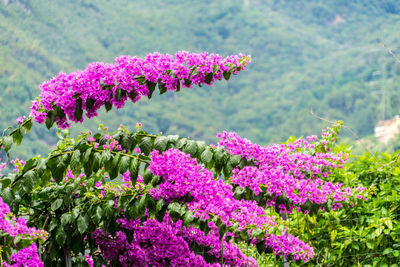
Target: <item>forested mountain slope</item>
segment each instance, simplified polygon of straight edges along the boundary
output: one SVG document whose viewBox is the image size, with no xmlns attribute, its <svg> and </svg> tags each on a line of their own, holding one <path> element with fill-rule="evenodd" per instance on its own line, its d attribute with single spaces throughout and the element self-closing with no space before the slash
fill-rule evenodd
<svg viewBox="0 0 400 267">
<path fill-rule="evenodd" d="M 252 55 L 253 63 L 238 77 L 234 77 L 228 84 L 222 81 L 212 88 L 206 87 L 158 96 L 150 104 L 146 99 L 117 112 L 111 112 L 91 121 L 90 127 L 96 128 L 100 120 L 113 129 L 121 123 L 133 129 L 136 122 L 141 121 L 146 129 L 153 132 L 174 133 L 212 141 L 219 130 L 235 130 L 240 134 L 260 143 L 267 143 L 281 141 L 291 135 L 304 135 L 318 132 L 326 123 L 311 116 L 310 111 L 332 120 L 341 119 L 361 136 L 373 133 L 373 127 L 378 120 L 389 118 L 400 113 L 399 96 L 400 66 L 379 43 L 377 38 L 395 51 L 399 51 L 400 8 L 396 1 L 298 1 L 265 1 L 257 0 L 227 1 L 143 0 L 133 1 L 101 0 L 84 1 L 80 0 L 58 1 L 1 0 L 0 8 L 0 128 L 5 128 L 19 116 L 28 113 L 31 100 L 39 94 L 38 85 L 61 71 L 69 72 L 84 68 L 92 61 L 113 62 L 114 58 L 123 54 L 143 56 L 151 52 L 174 53 L 179 50 L 198 52 L 207 51 L 227 55 L 240 52 Z M 39 141 L 26 141 L 27 153 L 44 153 L 46 144 L 54 143 L 43 127 L 35 127 L 30 139 Z"/>
</svg>

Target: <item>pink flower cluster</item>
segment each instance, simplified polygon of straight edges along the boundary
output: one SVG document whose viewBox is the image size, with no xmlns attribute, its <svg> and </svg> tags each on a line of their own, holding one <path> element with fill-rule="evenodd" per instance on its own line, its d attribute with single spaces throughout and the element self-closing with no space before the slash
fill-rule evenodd
<svg viewBox="0 0 400 267">
<path fill-rule="evenodd" d="M 122 147 L 119 143 L 119 141 L 114 139 L 112 136 L 108 135 L 106 135 L 106 144 L 104 144 L 101 148 L 105 150 L 112 151 L 121 151 L 125 153 L 127 151 L 124 149 L 122 149 Z M 95 149 L 99 148 L 100 144 L 96 142 L 96 139 L 92 136 L 90 136 L 86 139 L 88 140 L 87 144 L 90 145 L 90 144 L 94 144 L 93 148 Z"/>
<path fill-rule="evenodd" d="M 250 56 L 235 55 L 224 58 L 216 54 L 201 53 L 199 54 L 182 51 L 176 53 L 174 57 L 168 54 L 152 53 L 143 58 L 126 56 L 121 56 L 115 60 L 115 64 L 108 64 L 100 62 L 92 63 L 83 71 L 78 71 L 68 74 L 62 72 L 49 81 L 43 83 L 40 87 L 41 92 L 39 100 L 32 102 L 31 114 L 37 122 L 44 123 L 47 116 L 47 111 L 54 110 L 55 106 L 62 110 L 66 117 L 60 114 L 55 118 L 59 128 L 68 128 L 70 124 L 68 119 L 74 122 L 83 121 L 83 116 L 76 119 L 75 112 L 77 108 L 87 110 L 86 115 L 89 119 L 97 115 L 97 110 L 107 103 L 119 108 L 123 107 L 128 97 L 135 103 L 142 97 L 150 95 L 149 84 L 163 83 L 167 92 L 177 90 L 179 86 L 191 88 L 193 84 L 198 85 L 206 83 L 210 85 L 216 80 L 222 79 L 225 72 L 236 73 L 240 70 L 245 68 L 246 64 L 251 61 Z M 213 77 L 207 78 L 210 73 Z"/>
<path fill-rule="evenodd" d="M 263 208 L 257 205 L 256 201 L 238 200 L 235 199 L 230 185 L 219 179 L 214 179 L 213 174 L 208 170 L 204 168 L 188 155 L 176 149 L 171 149 L 159 154 L 156 150 L 152 152 L 151 156 L 152 160 L 149 167 L 150 171 L 155 175 L 161 176 L 164 180 L 158 187 L 150 190 L 150 194 L 156 198 L 162 197 L 168 200 L 179 199 L 185 196 L 190 192 L 193 200 L 187 204 L 188 208 L 193 212 L 195 217 L 206 219 L 212 214 L 220 217 L 222 222 L 228 226 L 238 223 L 238 230 L 246 229 L 249 226 L 268 230 L 276 226 L 276 219 L 272 216 L 268 216 Z M 306 261 L 314 255 L 313 249 L 307 244 L 292 236 L 287 236 L 283 233 L 279 236 L 268 234 L 265 236 L 266 244 L 272 246 L 276 255 L 296 255 L 295 258 Z"/>
<path fill-rule="evenodd" d="M 191 251 L 190 246 L 194 243 L 205 246 L 205 253 L 218 259 L 221 257 L 221 247 L 224 246 L 223 253 L 223 260 L 225 265 L 232 266 L 256 266 L 256 262 L 253 258 L 249 258 L 244 255 L 238 247 L 229 242 L 221 242 L 215 231 L 211 231 L 207 236 L 203 232 L 191 226 L 187 228 L 183 225 L 181 219 L 174 223 L 167 213 L 162 223 L 154 219 L 148 219 L 142 223 L 140 219 L 133 220 L 121 219 L 117 219 L 122 228 L 129 230 L 133 235 L 132 243 L 128 242 L 125 233 L 121 231 L 117 232 L 115 236 L 106 235 L 98 228 L 92 235 L 96 242 L 103 251 L 105 258 L 110 261 L 118 260 L 121 266 L 218 266 L 222 266 L 218 263 L 208 264 L 202 255 L 197 255 Z"/>
<path fill-rule="evenodd" d="M 38 253 L 38 249 L 36 243 L 32 243 L 32 245 L 28 247 L 22 249 L 11 255 L 10 260 L 11 264 L 9 264 L 5 262 L 3 262 L 3 266 L 6 267 L 23 267 L 28 266 L 43 267 L 44 265 L 40 259 Z"/>
<path fill-rule="evenodd" d="M 11 165 L 12 163 L 14 167 L 13 172 L 16 173 L 21 170 L 22 170 L 26 163 L 24 160 L 21 160 L 17 158 L 15 159 L 10 161 Z"/>
<path fill-rule="evenodd" d="M 35 228 L 31 228 L 26 225 L 26 220 L 22 218 L 16 219 L 10 212 L 9 206 L 0 198 L 0 233 L 6 233 L 6 236 L 13 238 L 19 237 L 23 240 L 31 240 L 32 244 L 28 247 L 22 249 L 15 252 L 11 255 L 9 263 L 3 262 L 3 266 L 44 266 L 39 257 L 37 248 L 36 243 L 33 243 L 34 239 L 38 239 L 45 240 L 48 234 L 44 231 L 36 230 Z"/>
<path fill-rule="evenodd" d="M 325 204 L 330 198 L 335 202 L 348 202 L 351 196 L 362 198 L 359 194 L 366 189 L 361 186 L 353 189 L 344 186 L 340 183 L 334 183 L 322 180 L 321 177 L 327 177 L 334 168 L 342 168 L 343 164 L 347 159 L 347 155 L 343 154 L 323 153 L 310 153 L 310 150 L 315 148 L 315 144 L 311 143 L 304 139 L 300 139 L 292 143 L 284 144 L 278 144 L 266 147 L 251 143 L 251 141 L 242 138 L 233 132 L 224 132 L 217 135 L 220 139 L 218 145 L 226 148 L 232 155 L 240 155 L 249 160 L 255 160 L 255 166 L 247 166 L 241 169 L 237 168 L 233 170 L 233 174 L 230 178 L 231 182 L 242 187 L 249 187 L 257 195 L 263 191 L 274 197 L 267 205 L 275 206 L 276 197 L 284 195 L 291 200 L 294 206 L 298 206 L 304 204 L 308 201 L 318 204 Z M 337 203 L 331 208 L 335 209 L 341 207 L 342 203 Z M 315 136 L 307 139 L 310 140 L 316 140 Z M 281 207 L 285 212 L 285 206 Z"/>
</svg>

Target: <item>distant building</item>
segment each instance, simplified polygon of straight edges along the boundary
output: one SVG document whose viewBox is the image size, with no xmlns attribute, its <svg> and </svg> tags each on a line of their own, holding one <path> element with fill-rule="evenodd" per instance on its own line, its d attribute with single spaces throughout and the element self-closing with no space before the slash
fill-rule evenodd
<svg viewBox="0 0 400 267">
<path fill-rule="evenodd" d="M 394 138 L 395 136 L 396 135 L 400 133 L 400 115 L 399 117 L 398 115 L 393 118 L 389 120 L 379 121 L 375 127 L 374 132 L 375 130 L 375 136 L 378 140 L 379 142 L 387 144 L 389 140 Z"/>
<path fill-rule="evenodd" d="M 332 19 L 331 24 L 335 25 L 346 22 L 346 21 L 341 15 L 337 14 L 333 20 Z"/>
</svg>

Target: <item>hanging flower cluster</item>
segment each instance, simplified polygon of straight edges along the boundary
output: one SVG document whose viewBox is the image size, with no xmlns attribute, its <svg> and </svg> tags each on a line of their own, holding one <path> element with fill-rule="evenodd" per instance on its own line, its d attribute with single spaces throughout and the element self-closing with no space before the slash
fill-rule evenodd
<svg viewBox="0 0 400 267">
<path fill-rule="evenodd" d="M 304 139 L 299 139 L 292 143 L 284 144 L 276 144 L 271 146 L 265 147 L 255 144 L 245 138 L 242 138 L 233 132 L 224 132 L 217 135 L 220 139 L 218 145 L 224 147 L 233 155 L 240 155 L 247 159 L 255 162 L 254 166 L 247 166 L 241 169 L 235 168 L 230 180 L 233 184 L 250 188 L 256 196 L 263 192 L 268 194 L 271 199 L 267 201 L 267 205 L 274 206 L 279 205 L 281 212 L 292 211 L 293 208 L 308 213 L 309 203 L 314 203 L 322 206 L 330 200 L 332 210 L 342 207 L 345 204 L 349 205 L 352 200 L 363 198 L 362 192 L 367 188 L 361 187 L 351 188 L 345 187 L 340 183 L 335 184 L 321 179 L 326 177 L 331 174 L 333 169 L 342 168 L 344 163 L 348 157 L 345 153 L 336 154 L 330 153 L 316 152 L 316 136 L 307 137 L 308 140 Z M 281 195 L 290 200 L 289 203 L 278 203 L 278 199 Z M 327 141 L 322 139 L 320 144 L 326 147 Z M 323 137 L 329 135 L 323 131 Z"/>
<path fill-rule="evenodd" d="M 9 206 L 0 198 L 0 233 L 6 240 L 7 247 L 0 246 L 0 252 L 1 254 L 5 248 L 12 251 L 9 263 L 3 261 L 2 266 L 44 266 L 39 257 L 36 243 L 34 241 L 38 239 L 41 240 L 45 240 L 47 236 L 46 232 L 42 230 L 38 230 L 28 227 L 24 218 L 15 218 L 10 212 Z M 15 247 L 12 249 L 12 243 Z"/>
<path fill-rule="evenodd" d="M 40 86 L 41 93 L 38 101 L 32 101 L 31 114 L 37 122 L 44 123 L 47 118 L 50 128 L 54 121 L 61 128 L 68 128 L 70 124 L 68 120 L 75 122 L 83 122 L 83 110 L 87 110 L 86 115 L 89 119 L 97 115 L 97 110 L 105 105 L 108 111 L 113 105 L 117 108 L 123 108 L 128 97 L 132 102 L 136 102 L 143 96 L 151 97 L 157 83 L 161 94 L 167 91 L 179 91 L 181 86 L 190 88 L 194 85 L 208 84 L 212 85 L 215 80 L 229 79 L 230 75 L 244 69 L 251 60 L 250 56 L 238 55 L 224 58 L 216 54 L 202 53 L 198 54 L 183 51 L 175 53 L 175 57 L 169 54 L 151 53 L 144 58 L 125 56 L 121 56 L 115 60 L 115 64 L 108 64 L 100 62 L 92 63 L 83 71 L 77 71 L 69 74 L 61 73 Z"/>
<path fill-rule="evenodd" d="M 277 219 L 272 216 L 268 216 L 263 207 L 259 206 L 255 201 L 239 200 L 235 199 L 231 186 L 222 180 L 218 179 L 214 179 L 212 172 L 204 168 L 194 159 L 187 154 L 175 149 L 172 149 L 160 154 L 156 151 L 151 152 L 152 160 L 149 167 L 150 171 L 155 175 L 162 177 L 165 180 L 157 188 L 151 189 L 151 194 L 156 198 L 162 197 L 168 200 L 181 199 L 190 192 L 193 200 L 187 203 L 188 208 L 193 212 L 195 217 L 199 217 L 205 219 L 209 219 L 211 214 L 218 216 L 225 225 L 229 227 L 238 222 L 237 230 L 241 231 L 245 229 L 249 226 L 264 229 L 269 229 L 275 227 Z M 313 257 L 314 253 L 312 248 L 307 244 L 292 236 L 284 233 L 280 235 L 267 234 L 264 239 L 266 242 L 267 246 L 271 246 L 276 255 L 296 255 L 294 259 L 301 259 L 305 261 Z"/>
<path fill-rule="evenodd" d="M 130 243 L 126 235 L 123 231 L 116 232 L 115 236 L 105 235 L 101 229 L 97 229 L 92 235 L 103 252 L 104 257 L 111 262 L 117 260 L 121 266 L 197 266 L 222 266 L 218 263 L 207 263 L 206 258 L 221 259 L 221 251 L 223 251 L 223 263 L 229 266 L 257 266 L 255 260 L 244 255 L 241 250 L 230 242 L 222 241 L 218 238 L 217 230 L 210 231 L 208 235 L 198 229 L 191 226 L 187 227 L 183 225 L 181 219 L 174 223 L 167 213 L 162 222 L 148 218 L 142 224 L 140 219 L 130 220 L 123 218 L 117 220 L 122 228 L 130 231 L 133 236 Z M 203 255 L 196 255 L 191 249 L 192 246 L 202 246 L 204 249 Z"/>
</svg>

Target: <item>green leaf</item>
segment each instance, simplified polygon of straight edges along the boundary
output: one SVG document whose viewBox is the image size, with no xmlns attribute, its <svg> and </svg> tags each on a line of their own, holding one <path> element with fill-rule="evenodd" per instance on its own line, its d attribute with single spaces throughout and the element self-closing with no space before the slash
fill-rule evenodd
<svg viewBox="0 0 400 267">
<path fill-rule="evenodd" d="M 1 188 L 4 188 L 2 189 L 6 188 L 11 184 L 12 180 L 11 178 L 7 177 L 2 177 L 1 180 Z"/>
<path fill-rule="evenodd" d="M 186 144 L 188 140 L 185 138 L 181 138 L 177 141 L 176 146 L 176 148 L 181 150 Z"/>
<path fill-rule="evenodd" d="M 93 215 L 92 214 L 92 219 L 94 223 L 98 224 L 101 220 L 103 215 L 103 210 L 100 205 L 98 206 L 97 206 Z"/>
<path fill-rule="evenodd" d="M 132 185 L 135 186 L 139 172 L 139 165 L 140 167 L 139 161 L 135 158 L 136 159 L 132 159 L 130 165 L 129 169 L 131 178 Z"/>
<path fill-rule="evenodd" d="M 331 242 L 333 243 L 335 239 L 337 234 L 337 230 L 332 230 L 330 234 Z"/>
<path fill-rule="evenodd" d="M 25 134 L 28 134 L 31 129 L 33 122 L 32 124 L 32 119 L 29 120 L 24 123 L 23 123 L 22 127 Z"/>
<path fill-rule="evenodd" d="M 256 238 L 262 237 L 260 236 L 264 233 L 263 232 L 261 229 L 257 228 L 255 228 L 252 232 L 252 236 Z"/>
<path fill-rule="evenodd" d="M 62 247 L 65 242 L 67 236 L 63 228 L 65 228 L 61 226 L 59 227 L 58 228 L 56 234 L 56 239 L 57 243 Z"/>
<path fill-rule="evenodd" d="M 17 129 L 13 134 L 12 136 L 14 144 L 17 146 L 19 146 L 23 138 L 23 137 L 22 133 L 20 129 Z"/>
<path fill-rule="evenodd" d="M 47 111 L 47 115 L 45 121 L 46 126 L 49 130 L 52 127 L 55 121 L 56 117 L 56 113 L 52 110 L 48 112 Z"/>
<path fill-rule="evenodd" d="M 81 214 L 78 219 L 77 221 L 77 225 L 79 233 L 83 234 L 87 229 L 89 225 L 89 219 L 87 215 L 86 214 L 84 215 Z"/>
<path fill-rule="evenodd" d="M 171 219 L 175 222 L 179 219 L 180 215 L 181 205 L 179 203 L 175 202 L 171 202 L 168 206 L 169 216 L 170 214 Z"/>
<path fill-rule="evenodd" d="M 76 100 L 76 105 L 74 114 L 76 119 L 79 121 L 81 120 L 83 113 L 82 104 L 82 100 L 79 96 Z"/>
<path fill-rule="evenodd" d="M 116 100 L 119 100 L 126 96 L 127 92 L 126 91 L 121 89 L 122 88 L 117 88 L 116 93 Z"/>
<path fill-rule="evenodd" d="M 99 166 L 100 165 L 101 167 L 109 165 L 107 163 L 109 162 L 112 157 L 112 154 L 108 151 L 103 151 L 101 154 Z"/>
<path fill-rule="evenodd" d="M 134 88 L 129 92 L 129 96 L 134 102 L 135 98 L 136 100 L 137 94 Z"/>
<path fill-rule="evenodd" d="M 36 168 L 36 172 L 38 176 L 38 177 L 42 177 L 42 175 L 47 168 L 47 159 L 45 158 L 43 158 L 39 160 Z"/>
<path fill-rule="evenodd" d="M 201 161 L 205 163 L 206 164 L 207 164 L 211 161 L 213 157 L 213 152 L 212 154 L 211 149 L 207 147 L 201 155 Z"/>
<path fill-rule="evenodd" d="M 192 212 L 191 211 L 187 211 L 184 216 L 183 219 L 184 225 L 188 227 L 189 227 L 194 220 L 194 217 Z"/>
<path fill-rule="evenodd" d="M 168 135 L 167 138 L 169 143 L 175 145 L 178 140 L 179 140 L 179 136 L 177 135 Z"/>
<path fill-rule="evenodd" d="M 151 99 L 153 93 L 157 84 L 150 81 L 146 81 L 146 82 L 149 92 L 148 98 Z"/>
<path fill-rule="evenodd" d="M 195 157 L 195 156 L 197 152 L 197 143 L 195 141 L 189 140 L 186 145 L 184 152 L 191 155 L 191 157 Z"/>
<path fill-rule="evenodd" d="M 155 187 L 161 183 L 162 181 L 161 177 L 159 176 L 154 176 L 151 181 L 150 184 L 154 187 Z"/>
<path fill-rule="evenodd" d="M 208 84 L 210 84 L 212 80 L 213 76 L 213 75 L 212 71 L 211 73 L 205 73 L 205 82 Z"/>
<path fill-rule="evenodd" d="M 219 233 L 221 237 L 225 235 L 227 228 L 225 224 L 221 223 L 219 227 L 218 228 Z"/>
<path fill-rule="evenodd" d="M 156 206 L 156 217 L 157 221 L 162 222 L 166 213 L 167 209 L 167 206 L 165 200 L 161 198 L 161 199 L 158 200 Z"/>
<path fill-rule="evenodd" d="M 160 92 L 160 95 L 166 93 L 167 91 L 166 85 L 163 83 L 158 83 L 158 87 Z"/>
<path fill-rule="evenodd" d="M 72 221 L 75 221 L 78 217 L 80 213 L 80 211 L 79 207 L 75 207 L 74 209 L 73 207 L 72 214 Z"/>
<path fill-rule="evenodd" d="M 93 169 L 93 164 L 92 160 L 88 160 L 84 165 L 84 170 L 86 177 L 90 177 L 91 173 L 92 175 Z"/>
<path fill-rule="evenodd" d="M 160 152 L 161 152 L 165 151 L 168 143 L 168 141 L 167 137 L 163 136 L 159 136 L 155 139 L 154 144 L 154 148 Z"/>
<path fill-rule="evenodd" d="M 62 108 L 58 106 L 54 106 L 53 109 L 56 115 L 56 117 L 57 117 L 61 119 L 65 118 L 65 113 L 63 109 Z"/>
<path fill-rule="evenodd" d="M 71 223 L 71 221 L 72 217 L 70 213 L 65 213 L 61 215 L 61 226 L 64 226 L 70 223 Z"/>
<path fill-rule="evenodd" d="M 51 210 L 54 211 L 58 210 L 61 207 L 63 203 L 63 199 L 59 198 L 57 199 L 53 202 L 52 202 L 51 206 Z"/>
<path fill-rule="evenodd" d="M 2 144 L 4 149 L 7 153 L 11 148 L 13 143 L 13 138 L 11 136 L 8 136 L 4 137 L 2 141 L 4 142 Z"/>
<path fill-rule="evenodd" d="M 215 153 L 214 154 L 214 160 L 215 158 L 216 163 L 220 163 L 223 164 L 224 158 L 225 155 L 223 150 L 221 149 L 216 149 Z"/>
<path fill-rule="evenodd" d="M 197 68 L 199 67 L 195 67 L 194 69 L 193 67 L 191 74 L 192 76 L 196 76 L 196 75 L 200 74 L 200 73 Z"/>
<path fill-rule="evenodd" d="M 131 159 L 128 157 L 121 155 L 120 158 L 118 165 L 118 168 L 121 174 L 126 172 L 129 168 L 130 167 L 130 163 Z"/>
<path fill-rule="evenodd" d="M 243 229 L 240 233 L 240 237 L 244 240 L 248 240 L 249 236 L 248 231 L 247 229 Z"/>
<path fill-rule="evenodd" d="M 366 244 L 367 248 L 372 249 L 374 249 L 374 243 L 372 242 L 367 242 Z"/>
<path fill-rule="evenodd" d="M 118 176 L 119 172 L 119 171 L 117 167 L 111 167 L 111 168 L 109 171 L 108 169 L 109 177 L 112 181 L 113 180 Z"/>
<path fill-rule="evenodd" d="M 147 193 L 146 193 L 142 195 L 139 201 L 138 206 L 138 211 L 145 213 L 144 212 L 144 211 L 146 208 L 148 200 L 147 195 Z"/>
<path fill-rule="evenodd" d="M 199 157 L 205 150 L 206 148 L 206 145 L 204 141 L 196 141 L 197 147 L 197 153 Z"/>
<path fill-rule="evenodd" d="M 386 248 L 383 252 L 382 254 L 385 255 L 389 254 L 394 250 L 391 248 Z"/>
<path fill-rule="evenodd" d="M 191 79 L 184 79 L 184 84 L 186 87 L 190 87 L 190 86 L 192 83 Z"/>
<path fill-rule="evenodd" d="M 93 155 L 93 172 L 95 173 L 103 166 L 101 165 L 100 164 L 101 158 L 101 154 L 99 152 L 95 152 Z"/>
<path fill-rule="evenodd" d="M 26 193 L 27 192 L 31 192 L 35 183 L 36 179 L 35 173 L 31 170 L 24 174 L 23 179 L 22 185 Z"/>
<path fill-rule="evenodd" d="M 149 184 L 153 177 L 154 176 L 152 172 L 148 169 L 147 168 L 143 175 L 143 181 L 146 185 Z"/>
<path fill-rule="evenodd" d="M 96 101 L 96 100 L 93 99 L 88 97 L 86 100 L 86 110 L 88 111 L 92 108 Z"/>
<path fill-rule="evenodd" d="M 107 112 L 111 110 L 112 108 L 112 104 L 109 102 L 105 101 L 104 105 L 105 103 L 105 108 Z"/>
<path fill-rule="evenodd" d="M 232 175 L 232 171 L 233 169 L 232 165 L 228 163 L 229 164 L 225 164 L 223 167 L 223 171 L 225 179 L 227 179 Z"/>
<path fill-rule="evenodd" d="M 10 205 L 11 204 L 12 204 L 15 199 L 14 193 L 11 188 L 7 187 L 8 188 L 2 189 L 1 196 L 3 200 L 3 201 Z"/>
<path fill-rule="evenodd" d="M 161 198 L 157 201 L 156 207 L 156 211 L 158 212 L 162 210 L 166 204 L 165 199 Z"/>
<path fill-rule="evenodd" d="M 224 71 L 223 75 L 225 79 L 225 80 L 229 80 L 230 76 L 231 76 L 231 72 L 229 71 Z"/>
<path fill-rule="evenodd" d="M 150 217 L 154 218 L 156 213 L 156 203 L 153 197 L 148 194 L 146 194 L 147 202 L 147 211 L 150 216 Z"/>
<path fill-rule="evenodd" d="M 120 143 L 122 148 L 127 150 L 128 151 L 132 150 L 133 148 L 132 146 L 133 140 L 132 136 L 128 134 L 123 134 L 120 139 Z"/>
<path fill-rule="evenodd" d="M 242 158 L 242 156 L 240 155 L 234 155 L 230 156 L 229 162 L 232 167 L 232 168 L 237 166 L 239 165 Z"/>
<path fill-rule="evenodd" d="M 22 236 L 20 235 L 18 235 L 14 237 L 13 243 L 16 245 L 22 240 Z"/>
<path fill-rule="evenodd" d="M 90 158 L 93 148 L 91 146 L 90 148 L 86 150 L 83 158 L 83 162 L 84 164 L 88 162 Z"/>
<path fill-rule="evenodd" d="M 128 207 L 128 213 L 131 219 L 134 219 L 138 217 L 138 213 L 137 206 L 136 202 L 132 201 L 131 201 L 129 206 Z"/>
<path fill-rule="evenodd" d="M 56 182 L 60 182 L 63 179 L 66 168 L 68 166 L 69 156 L 70 155 L 66 154 L 64 155 L 63 155 L 58 163 L 55 167 L 50 167 L 51 172 L 53 177 L 56 181 Z M 50 163 L 50 161 L 47 162 Z"/>
<path fill-rule="evenodd" d="M 74 151 L 72 155 L 70 165 L 71 169 L 75 169 L 79 164 L 81 160 L 81 151 L 77 149 L 77 150 Z"/>
<path fill-rule="evenodd" d="M 259 254 L 262 254 L 264 252 L 265 248 L 265 241 L 260 241 L 262 242 L 258 242 L 256 245 L 257 250 Z"/>
<path fill-rule="evenodd" d="M 106 217 L 110 217 L 112 216 L 114 211 L 115 211 L 114 207 L 115 203 L 115 201 L 110 199 L 111 200 L 107 200 L 103 207 L 104 214 Z"/>
<path fill-rule="evenodd" d="M 140 142 L 139 147 L 142 150 L 140 151 L 146 155 L 146 156 L 149 155 L 152 150 L 152 147 L 151 138 L 146 136 L 142 138 Z"/>
<path fill-rule="evenodd" d="M 118 163 L 120 159 L 121 155 L 119 151 L 117 154 L 115 154 L 110 166 L 112 169 L 112 170 L 116 169 L 118 173 Z"/>
<path fill-rule="evenodd" d="M 40 177 L 41 181 L 41 184 L 45 186 L 49 184 L 51 180 L 52 176 L 51 170 L 47 169 L 39 176 L 39 174 L 38 177 Z"/>
<path fill-rule="evenodd" d="M 23 168 L 22 172 L 26 172 L 32 168 L 36 161 L 36 159 L 34 158 L 32 158 L 28 160 L 25 164 Z"/>
</svg>

